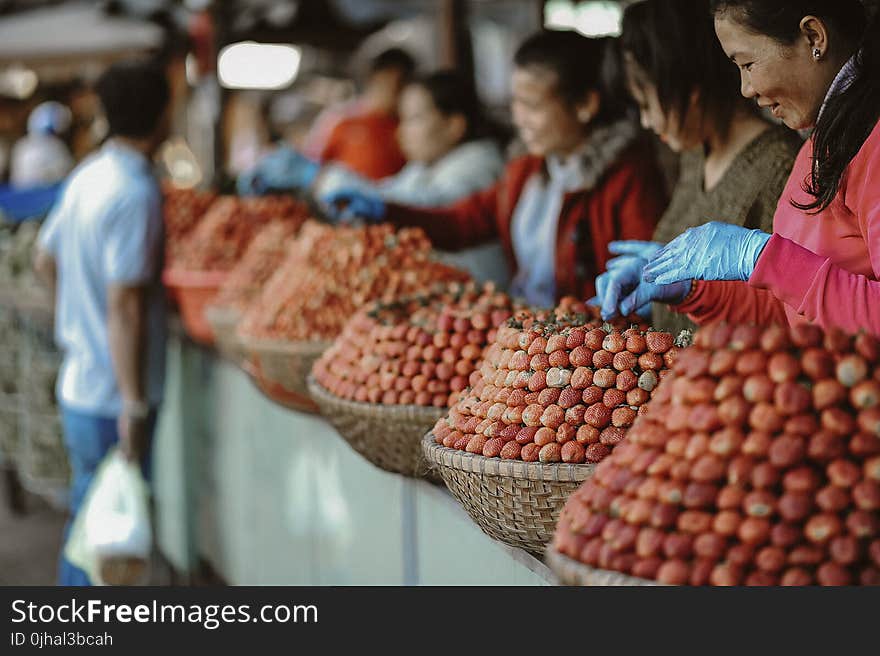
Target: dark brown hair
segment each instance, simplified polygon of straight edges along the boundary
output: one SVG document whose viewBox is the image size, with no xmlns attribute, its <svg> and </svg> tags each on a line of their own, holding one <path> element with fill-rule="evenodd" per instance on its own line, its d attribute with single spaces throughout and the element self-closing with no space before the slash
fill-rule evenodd
<svg viewBox="0 0 880 656">
<path fill-rule="evenodd" d="M 714 23 L 709 8 L 709 0 L 646 0 L 627 7 L 623 15 L 621 43 L 623 51 L 631 57 L 656 89 L 659 102 L 665 113 L 678 112 L 680 123 L 684 121 L 691 94 L 695 89 L 699 91 L 701 102 L 714 126 L 723 136 L 727 133 L 737 105 L 748 105 L 747 101 L 741 96 L 739 76 L 722 49 L 714 31 Z"/>
</svg>

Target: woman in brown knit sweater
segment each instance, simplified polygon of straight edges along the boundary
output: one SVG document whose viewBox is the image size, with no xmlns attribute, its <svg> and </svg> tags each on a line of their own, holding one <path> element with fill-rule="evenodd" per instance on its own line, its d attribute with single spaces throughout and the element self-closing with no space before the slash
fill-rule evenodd
<svg viewBox="0 0 880 656">
<path fill-rule="evenodd" d="M 653 130 L 674 151 L 682 153 L 679 178 L 671 202 L 654 232 L 654 242 L 614 242 L 609 250 L 619 256 L 608 263 L 608 272 L 597 278 L 597 300 L 608 319 L 627 309 L 625 299 L 637 282 L 643 265 L 659 247 L 688 229 L 719 218 L 748 227 L 771 231 L 773 215 L 801 143 L 796 133 L 761 118 L 755 105 L 740 95 L 738 71 L 729 63 L 716 38 L 708 0 L 648 0 L 629 6 L 624 15 L 622 41 L 630 90 L 640 107 L 643 126 Z M 653 326 L 675 333 L 694 326 L 684 315 L 674 314 L 664 302 L 637 309 L 643 317 L 650 312 Z"/>
</svg>

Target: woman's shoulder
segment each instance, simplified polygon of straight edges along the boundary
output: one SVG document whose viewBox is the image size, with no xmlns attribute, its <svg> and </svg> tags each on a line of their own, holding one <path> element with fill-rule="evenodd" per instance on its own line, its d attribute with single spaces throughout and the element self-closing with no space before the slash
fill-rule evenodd
<svg viewBox="0 0 880 656">
<path fill-rule="evenodd" d="M 753 165 L 780 166 L 790 169 L 795 159 L 803 146 L 803 141 L 798 133 L 784 126 L 773 124 L 756 137 L 741 153 L 741 157 L 747 162 Z"/>
<path fill-rule="evenodd" d="M 452 149 L 440 162 L 443 166 L 457 166 L 474 165 L 491 166 L 501 169 L 504 165 L 504 160 L 501 150 L 495 141 L 488 139 L 480 139 L 461 144 Z"/>
<path fill-rule="evenodd" d="M 873 159 L 877 157 L 880 152 L 880 119 L 874 125 L 872 129 L 866 138 L 864 143 L 857 153 L 854 159 L 858 159 L 869 158 Z"/>
</svg>

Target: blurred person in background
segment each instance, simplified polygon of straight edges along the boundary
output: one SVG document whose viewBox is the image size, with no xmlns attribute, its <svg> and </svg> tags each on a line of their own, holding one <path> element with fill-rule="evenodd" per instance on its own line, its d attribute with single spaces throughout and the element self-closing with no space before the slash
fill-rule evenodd
<svg viewBox="0 0 880 656">
<path fill-rule="evenodd" d="M 162 70 L 140 61 L 112 65 L 95 84 L 109 128 L 108 141 L 74 170 L 58 202 L 41 230 L 34 264 L 37 272 L 55 293 L 55 334 L 64 357 L 57 385 L 64 437 L 72 469 L 71 514 L 64 540 L 99 464 L 111 447 L 118 445 L 125 457 L 141 464 L 149 480 L 150 446 L 164 383 L 166 321 L 163 290 L 160 280 L 163 256 L 163 229 L 160 191 L 152 171 L 151 158 L 168 133 L 169 85 Z M 59 580 L 61 585 L 89 585 L 88 576 L 61 557 Z"/>
<path fill-rule="evenodd" d="M 648 239 L 667 202 L 662 177 L 651 149 L 616 90 L 622 77 L 613 41 L 586 38 L 576 33 L 547 31 L 528 38 L 516 51 L 512 79 L 512 112 L 515 126 L 529 154 L 510 161 L 498 181 L 456 203 L 436 208 L 420 208 L 410 204 L 387 202 L 377 194 L 360 189 L 341 190 L 326 200 L 341 207 L 344 213 L 372 220 L 423 228 L 438 249 L 458 250 L 496 239 L 501 240 L 513 279 L 510 292 L 534 305 L 551 306 L 563 295 L 593 296 L 595 276 L 605 269 L 609 241 L 624 239 Z"/>
<path fill-rule="evenodd" d="M 27 124 L 27 135 L 17 141 L 12 150 L 10 166 L 10 183 L 14 188 L 21 189 L 49 186 L 62 181 L 74 167 L 74 160 L 66 144 L 61 137 L 71 128 L 72 118 L 70 110 L 61 103 L 50 101 L 39 104 L 30 114 Z"/>
<path fill-rule="evenodd" d="M 394 174 L 404 165 L 405 159 L 394 136 L 398 123 L 397 109 L 402 90 L 413 76 L 417 65 L 412 57 L 402 49 L 392 48 L 380 53 L 371 62 L 364 90 L 355 98 L 340 105 L 330 107 L 318 116 L 306 140 L 303 155 L 314 161 L 340 163 L 362 176 L 375 180 Z"/>
<path fill-rule="evenodd" d="M 441 71 L 414 80 L 404 89 L 399 106 L 400 122 L 396 137 L 408 162 L 397 174 L 375 181 L 361 176 L 341 164 L 331 163 L 324 166 L 306 159 L 290 148 L 280 148 L 239 179 L 239 191 L 247 192 L 289 188 L 293 179 L 309 180 L 311 193 L 318 199 L 331 197 L 340 190 L 355 188 L 377 194 L 386 200 L 423 206 L 441 205 L 453 202 L 491 184 L 500 176 L 504 165 L 500 142 L 503 138 L 502 130 L 487 118 L 473 86 L 455 71 Z M 502 252 L 497 242 L 465 253 L 445 254 L 447 262 L 469 270 L 477 280 L 492 280 L 504 286 L 507 276 Z"/>
<path fill-rule="evenodd" d="M 472 85 L 455 71 L 440 71 L 415 80 L 404 89 L 399 106 L 400 123 L 397 133 L 397 139 L 408 163 L 397 174 L 373 182 L 338 164 L 329 164 L 318 171 L 311 190 L 319 199 L 340 189 L 354 187 L 375 191 L 388 200 L 427 206 L 448 203 L 494 182 L 503 169 L 499 130 L 489 122 Z"/>
</svg>

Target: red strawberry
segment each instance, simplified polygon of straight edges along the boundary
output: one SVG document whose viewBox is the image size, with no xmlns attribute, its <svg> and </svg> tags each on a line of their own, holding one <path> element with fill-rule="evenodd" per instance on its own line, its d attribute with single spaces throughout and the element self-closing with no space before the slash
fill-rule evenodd
<svg viewBox="0 0 880 656">
<path fill-rule="evenodd" d="M 558 401 L 558 405 L 565 410 L 581 403 L 582 395 L 581 390 L 574 389 L 573 387 L 565 387 L 561 392 Z"/>
<path fill-rule="evenodd" d="M 586 388 L 593 384 L 593 371 L 586 367 L 580 366 L 573 372 L 570 383 L 573 388 L 579 390 L 587 389 Z"/>
<path fill-rule="evenodd" d="M 602 349 L 602 344 L 607 334 L 603 329 L 599 328 L 588 331 L 585 336 L 584 343 L 585 347 L 593 351 L 597 351 Z"/>
<path fill-rule="evenodd" d="M 620 333 L 612 332 L 607 335 L 604 339 L 602 345 L 603 350 L 607 351 L 614 354 L 620 353 L 626 349 L 626 339 Z"/>
<path fill-rule="evenodd" d="M 613 363 L 614 355 L 608 351 L 602 350 L 594 352 L 592 359 L 592 364 L 594 368 L 598 369 L 610 367 Z M 576 363 L 571 362 L 577 366 L 581 366 Z"/>
<path fill-rule="evenodd" d="M 583 390 L 582 397 L 582 402 L 589 406 L 602 401 L 604 394 L 604 390 L 596 385 L 593 385 Z"/>
<path fill-rule="evenodd" d="M 586 423 L 597 428 L 604 428 L 611 422 L 611 410 L 603 403 L 595 403 L 586 410 L 584 419 Z"/>
<path fill-rule="evenodd" d="M 660 354 L 664 353 L 673 347 L 673 336 L 669 333 L 653 331 L 645 332 L 645 340 L 648 350 L 652 353 Z"/>
<path fill-rule="evenodd" d="M 595 443 L 588 446 L 585 452 L 585 457 L 588 462 L 599 462 L 608 456 L 611 452 L 610 448 L 603 444 Z"/>
<path fill-rule="evenodd" d="M 570 365 L 577 367 L 590 366 L 593 360 L 594 352 L 590 349 L 583 346 L 579 346 L 572 350 L 569 356 Z"/>
<path fill-rule="evenodd" d="M 551 367 L 566 368 L 570 365 L 570 359 L 568 353 L 564 350 L 557 350 L 550 354 L 549 359 L 549 363 Z"/>
</svg>

